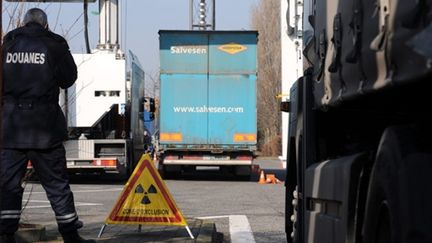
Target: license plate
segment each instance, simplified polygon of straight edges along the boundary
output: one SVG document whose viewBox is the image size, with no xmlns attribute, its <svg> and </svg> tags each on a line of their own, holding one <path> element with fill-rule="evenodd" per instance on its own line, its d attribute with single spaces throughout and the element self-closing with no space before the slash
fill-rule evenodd
<svg viewBox="0 0 432 243">
<path fill-rule="evenodd" d="M 228 160 L 230 159 L 229 156 L 203 156 L 203 160 Z"/>
</svg>

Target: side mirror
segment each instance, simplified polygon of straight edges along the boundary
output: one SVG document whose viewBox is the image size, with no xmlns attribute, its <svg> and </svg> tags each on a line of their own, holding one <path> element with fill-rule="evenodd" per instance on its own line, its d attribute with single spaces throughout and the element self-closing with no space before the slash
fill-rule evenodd
<svg viewBox="0 0 432 243">
<path fill-rule="evenodd" d="M 139 107 L 138 109 L 140 113 L 144 112 L 145 108 L 145 98 L 143 97 L 142 96 L 139 100 Z"/>
<path fill-rule="evenodd" d="M 155 102 L 154 98 L 145 97 L 144 100 L 144 109 L 149 112 L 153 112 L 152 113 L 156 111 Z"/>
<path fill-rule="evenodd" d="M 154 113 L 156 110 L 155 99 L 153 98 L 148 97 L 144 97 L 140 99 L 140 113 L 144 114 L 144 110 L 147 114 L 148 115 L 144 115 L 144 120 L 145 122 L 149 121 L 153 121 L 155 119 L 155 115 Z M 142 108 L 142 112 L 141 110 Z"/>
</svg>

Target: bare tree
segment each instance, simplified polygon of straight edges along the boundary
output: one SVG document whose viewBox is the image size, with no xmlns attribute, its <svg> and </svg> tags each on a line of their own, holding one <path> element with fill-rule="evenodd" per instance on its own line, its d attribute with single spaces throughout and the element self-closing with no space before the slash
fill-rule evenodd
<svg viewBox="0 0 432 243">
<path fill-rule="evenodd" d="M 147 72 L 145 74 L 145 96 L 155 98 L 159 96 L 160 86 L 159 73 L 158 69 L 157 71 L 153 71 Z"/>
<path fill-rule="evenodd" d="M 258 4 L 252 9 L 252 27 L 259 31 L 258 54 L 258 70 L 257 91 L 258 101 L 257 105 L 258 113 L 258 144 L 263 155 L 270 155 L 272 156 L 281 154 L 281 117 L 279 107 L 279 100 L 276 98 L 281 91 L 281 76 L 280 31 L 280 20 L 279 16 L 280 8 L 280 0 L 260 0 Z"/>
<path fill-rule="evenodd" d="M 55 32 L 59 32 L 67 41 L 70 41 L 79 35 L 84 31 L 84 28 L 79 25 L 83 18 L 83 13 L 79 13 L 68 25 L 66 28 L 59 23 L 60 19 L 60 15 L 62 11 L 62 3 L 39 3 L 27 2 L 23 0 L 19 2 L 6 2 L 3 6 L 2 13 L 4 17 L 5 21 L 5 27 L 3 30 L 2 36 L 8 32 L 22 25 L 21 22 L 26 11 L 31 8 L 36 7 L 43 9 L 46 13 L 52 12 L 55 17 L 50 25 L 50 29 Z M 60 30 L 56 30 L 59 26 Z"/>
</svg>

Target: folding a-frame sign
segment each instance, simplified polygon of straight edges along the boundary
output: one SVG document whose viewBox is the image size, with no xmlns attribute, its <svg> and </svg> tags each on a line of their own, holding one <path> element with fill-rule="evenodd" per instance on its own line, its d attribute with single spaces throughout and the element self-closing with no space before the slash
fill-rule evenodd
<svg viewBox="0 0 432 243">
<path fill-rule="evenodd" d="M 130 224 L 139 225 L 139 231 L 142 225 L 184 226 L 192 239 L 194 238 L 181 212 L 178 208 L 170 193 L 155 167 L 152 160 L 148 154 L 144 154 L 141 158 L 132 174 L 127 182 L 114 207 L 106 220 L 99 233 L 98 238 L 100 238 L 105 228 L 109 224 Z"/>
</svg>

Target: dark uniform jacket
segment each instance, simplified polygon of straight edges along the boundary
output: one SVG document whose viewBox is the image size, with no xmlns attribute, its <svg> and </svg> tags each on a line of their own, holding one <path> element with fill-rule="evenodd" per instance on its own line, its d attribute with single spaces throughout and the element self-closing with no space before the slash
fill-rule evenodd
<svg viewBox="0 0 432 243">
<path fill-rule="evenodd" d="M 59 88 L 68 88 L 74 83 L 77 77 L 77 68 L 65 39 L 35 23 L 30 23 L 8 33 L 4 38 L 3 49 L 3 78 L 4 84 L 1 110 L 2 114 L 2 147 L 16 149 L 46 149 L 60 145 L 67 137 L 67 127 L 65 117 L 59 105 Z"/>
</svg>

